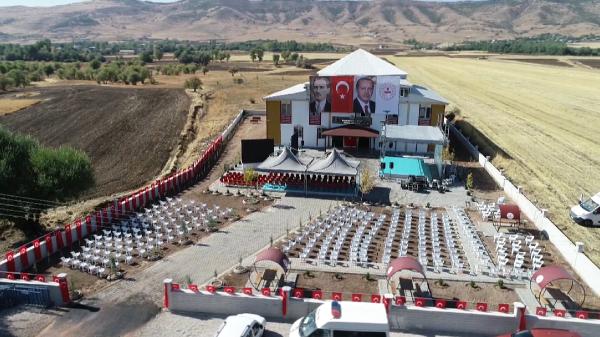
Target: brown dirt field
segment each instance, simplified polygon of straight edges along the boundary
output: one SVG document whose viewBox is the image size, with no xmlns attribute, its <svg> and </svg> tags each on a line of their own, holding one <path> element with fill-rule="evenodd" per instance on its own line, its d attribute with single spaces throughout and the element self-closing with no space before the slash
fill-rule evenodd
<svg viewBox="0 0 600 337">
<path fill-rule="evenodd" d="M 565 67 L 572 67 L 572 65 L 561 61 L 557 59 L 553 59 L 533 58 L 508 58 L 504 60 L 523 62 L 544 65 L 558 66 Z"/>
<path fill-rule="evenodd" d="M 40 100 L 34 99 L 10 99 L 4 98 L 0 100 L 0 116 L 2 116 L 19 111 L 32 105 L 36 104 L 40 102 Z"/>
<path fill-rule="evenodd" d="M 449 300 L 467 300 L 472 303 L 477 302 L 483 302 L 488 303 L 490 310 L 497 310 L 497 304 L 506 303 L 511 304 L 519 301 L 519 297 L 511 286 L 505 286 L 507 289 L 500 289 L 496 284 L 482 283 L 476 283 L 476 288 L 472 288 L 468 282 L 450 281 L 446 281 L 447 286 L 442 287 L 435 281 L 430 281 L 429 286 L 434 298 L 441 298 Z"/>
<path fill-rule="evenodd" d="M 297 283 L 298 288 L 312 289 L 315 290 L 320 289 L 327 292 L 331 291 L 347 293 L 345 298 L 349 297 L 350 293 L 377 294 L 379 293 L 378 286 L 378 282 L 375 280 L 368 281 L 365 279 L 365 275 L 357 274 L 341 274 L 342 279 L 338 279 L 335 277 L 335 273 L 321 272 L 311 272 L 310 277 L 305 273 L 299 272 Z M 328 296 L 328 293 L 323 296 Z"/>
<path fill-rule="evenodd" d="M 42 92 L 40 96 L 44 102 L 10 115 L 0 117 L 0 123 L 12 131 L 29 134 L 45 145 L 55 147 L 67 145 L 83 150 L 89 155 L 93 166 L 97 186 L 86 192 L 83 197 L 88 198 L 108 195 L 139 187 L 159 174 L 177 143 L 188 113 L 189 99 L 182 90 L 145 88 L 141 89 L 119 88 L 96 86 L 59 86 L 34 89 Z"/>
<path fill-rule="evenodd" d="M 585 65 L 591 67 L 598 69 L 600 69 L 600 59 L 577 59 L 576 61 Z"/>
</svg>

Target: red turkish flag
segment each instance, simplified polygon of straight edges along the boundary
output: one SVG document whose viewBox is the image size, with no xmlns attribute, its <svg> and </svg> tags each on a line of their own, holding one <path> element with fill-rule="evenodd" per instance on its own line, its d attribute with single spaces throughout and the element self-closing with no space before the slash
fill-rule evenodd
<svg viewBox="0 0 600 337">
<path fill-rule="evenodd" d="M 262 288 L 261 290 L 261 294 L 264 296 L 271 296 L 271 293 L 270 288 Z"/>
<path fill-rule="evenodd" d="M 82 237 L 82 232 L 81 219 L 77 219 L 75 222 L 77 237 L 78 242 Z"/>
<path fill-rule="evenodd" d="M 19 253 L 21 264 L 21 270 L 26 270 L 29 266 L 28 256 L 27 247 L 25 246 L 21 246 L 19 249 Z"/>
<path fill-rule="evenodd" d="M 252 288 L 248 287 L 244 288 L 242 289 L 244 290 L 242 290 L 245 295 L 251 295 L 249 296 L 253 295 L 253 293 Z"/>
<path fill-rule="evenodd" d="M 21 273 L 21 279 L 25 281 L 29 281 L 30 279 L 29 274 L 27 273 Z"/>
<path fill-rule="evenodd" d="M 53 251 L 52 240 L 52 235 L 51 237 L 48 233 L 45 238 L 47 254 L 50 255 L 55 251 Z"/>
<path fill-rule="evenodd" d="M 487 312 L 488 308 L 488 304 L 486 303 L 477 303 L 476 306 L 476 310 L 484 312 Z"/>
<path fill-rule="evenodd" d="M 582 311 L 577 311 L 576 313 L 576 317 L 580 319 L 588 319 L 589 315 L 588 316 L 588 312 Z"/>
<path fill-rule="evenodd" d="M 64 243 L 62 234 L 63 232 L 59 230 L 56 230 L 53 235 L 56 237 L 57 245 L 57 249 L 62 250 L 64 247 Z"/>
<path fill-rule="evenodd" d="M 7 276 L 8 279 L 11 280 L 15 280 L 15 275 L 11 273 L 8 273 Z"/>
<path fill-rule="evenodd" d="M 171 291 L 180 291 L 180 285 L 177 283 L 172 283 L 171 286 Z"/>
<path fill-rule="evenodd" d="M 352 76 L 335 76 L 331 78 L 331 88 L 332 112 L 353 113 L 353 101 L 354 79 Z"/>
<path fill-rule="evenodd" d="M 318 300 L 322 299 L 323 295 L 321 290 L 315 290 L 317 291 L 313 291 L 312 296 L 313 299 L 317 299 Z"/>
<path fill-rule="evenodd" d="M 435 306 L 440 309 L 445 309 L 446 307 L 446 301 L 442 299 L 437 299 L 435 303 Z"/>
<path fill-rule="evenodd" d="M 381 301 L 381 295 L 371 295 L 371 303 L 380 303 Z"/>
<path fill-rule="evenodd" d="M 10 272 L 14 272 L 15 270 L 14 252 L 10 251 L 6 253 L 7 267 L 7 271 Z"/>
<path fill-rule="evenodd" d="M 422 298 L 416 298 L 415 301 L 415 305 L 419 307 L 424 307 L 425 303 L 424 299 Z"/>
<path fill-rule="evenodd" d="M 499 312 L 503 313 L 507 313 L 509 312 L 509 308 L 510 308 L 509 304 L 499 304 L 498 309 Z"/>
<path fill-rule="evenodd" d="M 66 242 L 68 247 L 71 247 L 72 245 L 72 235 L 71 226 L 70 224 L 66 224 L 65 226 Z"/>
<path fill-rule="evenodd" d="M 463 301 L 458 301 L 456 305 L 456 308 L 459 309 L 463 310 L 467 309 L 467 302 Z"/>
<path fill-rule="evenodd" d="M 44 275 L 37 275 L 36 278 L 37 281 L 42 282 L 46 282 L 46 279 Z"/>
<path fill-rule="evenodd" d="M 216 287 L 211 285 L 207 285 L 206 288 L 207 291 L 211 293 L 215 293 L 216 291 Z"/>
<path fill-rule="evenodd" d="M 406 299 L 405 296 L 396 296 L 395 299 L 395 304 L 398 305 L 404 305 L 406 303 Z"/>
<path fill-rule="evenodd" d="M 298 298 L 303 298 L 304 296 L 304 290 L 301 288 L 297 288 L 293 290 L 293 297 Z"/>
<path fill-rule="evenodd" d="M 547 308 L 543 307 L 537 307 L 536 310 L 536 315 L 541 316 L 546 316 L 547 314 Z"/>
<path fill-rule="evenodd" d="M 194 284 L 190 284 L 188 287 L 188 289 L 196 293 L 199 292 L 198 286 Z"/>
<path fill-rule="evenodd" d="M 91 235 L 92 231 L 92 220 L 91 215 L 87 215 L 85 218 L 86 228 L 86 233 L 88 236 Z"/>
<path fill-rule="evenodd" d="M 566 313 L 566 310 L 560 309 L 554 309 L 554 315 L 557 317 L 565 317 Z"/>
<path fill-rule="evenodd" d="M 332 300 L 338 301 L 342 301 L 342 293 L 338 292 L 333 292 L 332 295 Z"/>
<path fill-rule="evenodd" d="M 228 294 L 233 295 L 235 292 L 235 287 L 229 286 L 225 287 L 224 286 L 224 291 Z"/>
<path fill-rule="evenodd" d="M 362 294 L 358 294 L 354 293 L 356 294 L 352 294 L 351 298 L 353 302 L 361 302 L 362 300 Z"/>
</svg>

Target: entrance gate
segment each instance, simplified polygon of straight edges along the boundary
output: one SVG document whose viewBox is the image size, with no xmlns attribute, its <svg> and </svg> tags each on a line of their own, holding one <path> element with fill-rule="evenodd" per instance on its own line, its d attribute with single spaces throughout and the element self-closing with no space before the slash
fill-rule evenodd
<svg viewBox="0 0 600 337">
<path fill-rule="evenodd" d="M 0 285 L 0 309 L 8 308 L 23 304 L 38 307 L 46 308 L 52 305 L 48 289 L 44 287 L 39 287 L 28 285 Z"/>
</svg>

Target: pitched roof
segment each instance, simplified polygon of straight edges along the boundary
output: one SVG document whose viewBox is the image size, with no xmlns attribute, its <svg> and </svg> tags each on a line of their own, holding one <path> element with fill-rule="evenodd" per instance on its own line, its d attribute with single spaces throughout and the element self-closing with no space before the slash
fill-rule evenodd
<svg viewBox="0 0 600 337">
<path fill-rule="evenodd" d="M 410 94 L 409 98 L 417 98 L 423 102 L 437 104 L 443 104 L 445 105 L 449 103 L 446 99 L 442 97 L 434 91 L 425 87 L 418 85 L 413 85 Z"/>
<path fill-rule="evenodd" d="M 293 86 L 271 94 L 262 98 L 265 100 L 308 100 L 309 96 L 308 88 L 308 82 L 304 82 L 306 83 L 301 83 Z"/>
<path fill-rule="evenodd" d="M 307 164 L 297 158 L 291 151 L 288 147 L 285 147 L 283 151 L 279 155 L 275 156 L 271 156 L 261 163 L 256 169 L 257 171 L 276 172 L 305 172 Z"/>
<path fill-rule="evenodd" d="M 330 154 L 325 158 L 316 161 L 308 167 L 307 172 L 310 173 L 320 174 L 343 175 L 348 175 L 352 176 L 358 174 L 358 167 L 360 163 L 359 161 L 352 160 L 342 155 L 339 150 L 334 148 Z"/>
<path fill-rule="evenodd" d="M 319 71 L 317 75 L 324 76 L 351 75 L 370 75 L 374 76 L 391 75 L 397 75 L 406 76 L 407 73 L 386 61 L 362 49 L 358 49 Z"/>
</svg>

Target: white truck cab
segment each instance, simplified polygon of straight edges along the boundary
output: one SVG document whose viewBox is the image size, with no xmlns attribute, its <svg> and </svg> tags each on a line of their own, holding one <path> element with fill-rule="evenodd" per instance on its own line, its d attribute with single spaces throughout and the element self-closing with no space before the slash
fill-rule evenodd
<svg viewBox="0 0 600 337">
<path fill-rule="evenodd" d="M 389 326 L 387 313 L 384 305 L 379 303 L 345 302 L 341 302 L 332 301 L 323 304 L 306 316 L 303 317 L 294 322 L 290 330 L 290 337 L 389 337 Z"/>
<path fill-rule="evenodd" d="M 571 218 L 577 223 L 587 226 L 600 226 L 600 193 L 599 193 L 585 200 L 580 201 L 578 205 L 572 207 L 570 214 Z"/>
</svg>

